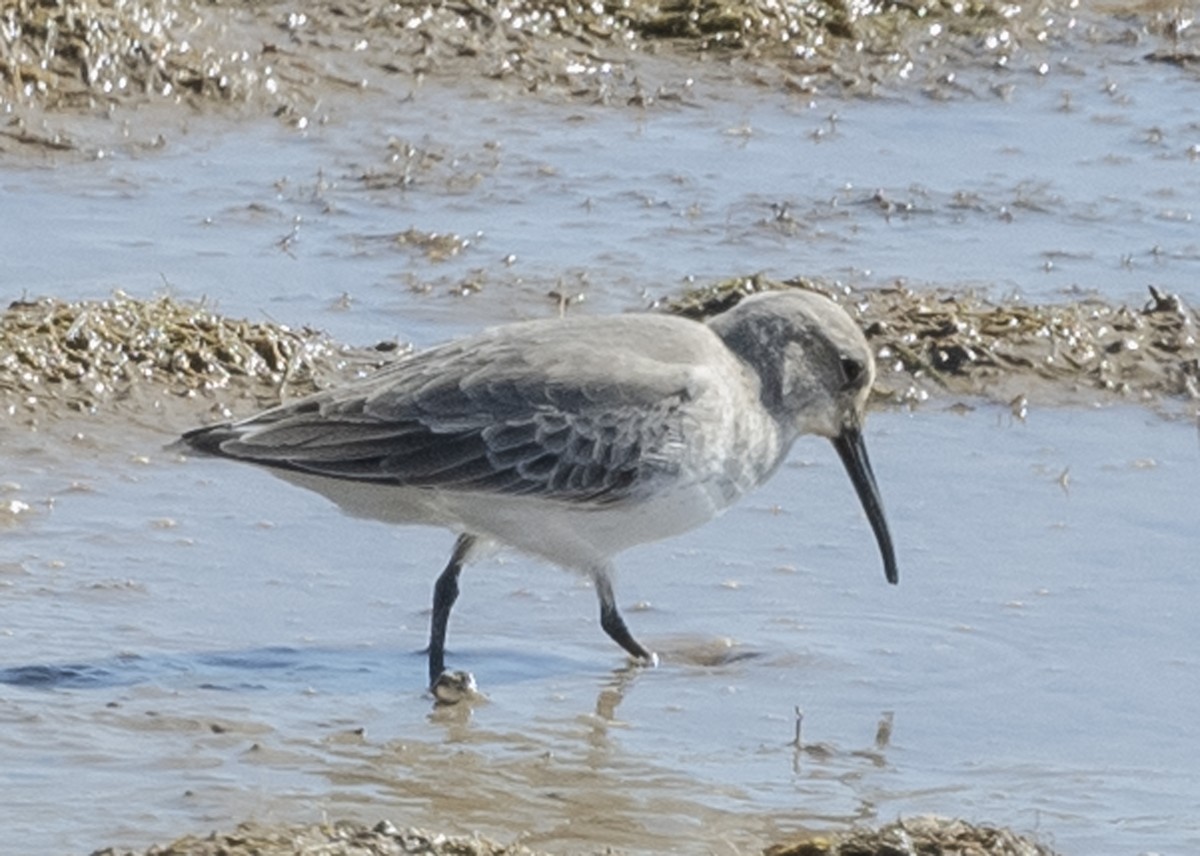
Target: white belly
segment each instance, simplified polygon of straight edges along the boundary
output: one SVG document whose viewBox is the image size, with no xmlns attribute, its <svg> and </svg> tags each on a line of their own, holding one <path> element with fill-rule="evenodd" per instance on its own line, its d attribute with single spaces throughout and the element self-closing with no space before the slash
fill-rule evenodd
<svg viewBox="0 0 1200 856">
<path fill-rule="evenodd" d="M 394 523 L 432 525 L 486 537 L 565 567 L 587 572 L 606 564 L 611 557 L 629 547 L 680 534 L 714 519 L 729 503 L 728 494 L 693 483 L 666 490 L 640 501 L 602 505 L 575 504 L 517 496 L 453 492 L 332 479 L 293 471 L 276 470 L 277 476 L 327 497 L 352 516 Z"/>
</svg>

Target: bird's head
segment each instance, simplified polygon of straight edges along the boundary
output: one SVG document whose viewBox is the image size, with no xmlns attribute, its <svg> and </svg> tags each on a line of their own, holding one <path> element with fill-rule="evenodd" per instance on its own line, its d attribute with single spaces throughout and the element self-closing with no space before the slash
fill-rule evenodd
<svg viewBox="0 0 1200 856">
<path fill-rule="evenodd" d="M 898 573 L 892 542 L 862 435 L 865 412 L 875 376 L 873 352 L 859 327 L 842 308 L 824 295 L 795 289 L 754 295 L 708 323 L 729 348 L 757 373 L 761 386 L 761 401 L 787 435 L 813 434 L 828 438 L 834 445 L 852 481 L 879 543 L 888 582 L 897 583 Z"/>
</svg>

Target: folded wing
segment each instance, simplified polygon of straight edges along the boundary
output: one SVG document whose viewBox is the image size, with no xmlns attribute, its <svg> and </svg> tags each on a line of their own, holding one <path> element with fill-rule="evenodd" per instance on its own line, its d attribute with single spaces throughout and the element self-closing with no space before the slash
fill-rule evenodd
<svg viewBox="0 0 1200 856">
<path fill-rule="evenodd" d="M 396 364 L 355 385 L 322 393 L 269 410 L 248 420 L 200 429 L 184 436 L 186 443 L 205 452 L 336 478 L 449 490 L 524 495 L 580 503 L 611 503 L 631 498 L 678 474 L 682 462 L 684 421 L 683 404 L 696 394 L 697 375 L 680 366 L 640 359 L 626 350 L 614 351 L 613 359 L 638 362 L 637 371 L 613 370 L 589 351 L 589 365 L 572 365 L 559 346 L 553 362 L 539 363 L 537 349 L 526 342 L 515 348 L 502 340 L 444 346 Z"/>
</svg>

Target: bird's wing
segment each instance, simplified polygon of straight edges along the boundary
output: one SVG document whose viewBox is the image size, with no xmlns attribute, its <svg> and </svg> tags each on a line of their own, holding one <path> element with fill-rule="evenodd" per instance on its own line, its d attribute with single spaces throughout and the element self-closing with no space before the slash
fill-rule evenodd
<svg viewBox="0 0 1200 856">
<path fill-rule="evenodd" d="M 502 340 L 463 347 L 453 343 L 396 364 L 361 383 L 283 405 L 245 421 L 196 431 L 184 438 L 195 447 L 226 456 L 338 478 L 442 489 L 524 495 L 571 502 L 612 503 L 639 495 L 660 480 L 677 474 L 682 464 L 686 402 L 697 396 L 701 375 L 689 367 L 648 359 L 618 348 L 598 358 L 594 348 L 582 351 L 583 363 L 559 344 L 541 360 L 535 343 L 523 342 L 517 348 Z M 633 366 L 612 366 L 612 360 L 637 363 Z"/>
</svg>

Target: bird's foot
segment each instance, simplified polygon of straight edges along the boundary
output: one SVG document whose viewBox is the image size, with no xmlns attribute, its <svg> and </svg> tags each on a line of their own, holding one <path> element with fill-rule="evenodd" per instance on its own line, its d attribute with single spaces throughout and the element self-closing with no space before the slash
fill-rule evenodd
<svg viewBox="0 0 1200 856">
<path fill-rule="evenodd" d="M 435 698 L 438 704 L 448 705 L 455 704 L 468 699 L 475 699 L 481 697 L 474 677 L 470 672 L 458 670 L 454 671 L 444 670 L 430 687 L 430 692 Z"/>
</svg>

